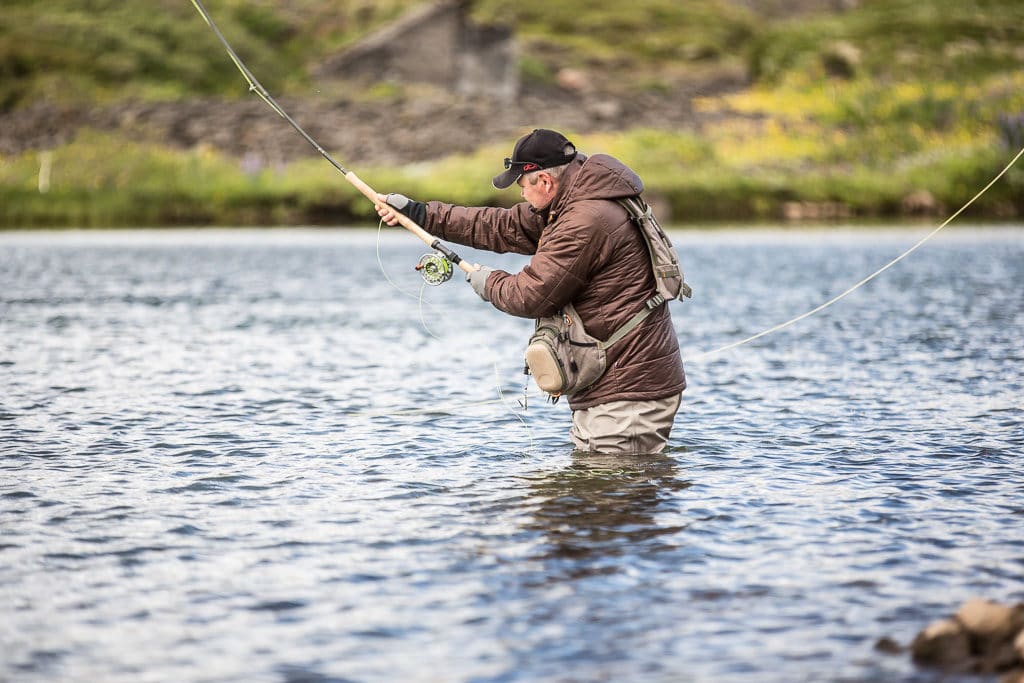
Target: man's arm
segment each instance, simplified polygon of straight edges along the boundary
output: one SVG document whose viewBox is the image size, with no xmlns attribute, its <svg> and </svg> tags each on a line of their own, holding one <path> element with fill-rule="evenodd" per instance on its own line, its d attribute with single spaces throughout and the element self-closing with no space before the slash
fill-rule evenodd
<svg viewBox="0 0 1024 683">
<path fill-rule="evenodd" d="M 529 263 L 517 275 L 495 270 L 488 278 L 486 290 L 489 300 L 498 309 L 515 316 L 533 318 L 552 315 L 576 297 L 589 281 L 603 247 L 605 232 L 588 230 L 586 226 L 590 217 L 584 217 L 577 215 L 564 214 L 546 233 Z"/>
<path fill-rule="evenodd" d="M 500 253 L 510 252 L 524 254 L 533 254 L 546 223 L 546 218 L 533 212 L 525 201 L 509 209 L 486 207 L 462 207 L 435 201 L 427 203 L 419 202 L 400 194 L 379 194 L 378 213 L 387 224 L 393 226 L 398 223 L 397 213 L 401 213 L 410 218 L 426 231 L 447 241 Z"/>
<path fill-rule="evenodd" d="M 545 218 L 533 212 L 527 203 L 519 203 L 508 209 L 491 207 L 463 207 L 436 201 L 426 203 L 426 222 L 422 227 L 429 232 L 451 242 L 498 253 L 532 254 L 536 252 L 541 233 L 546 225 Z"/>
</svg>

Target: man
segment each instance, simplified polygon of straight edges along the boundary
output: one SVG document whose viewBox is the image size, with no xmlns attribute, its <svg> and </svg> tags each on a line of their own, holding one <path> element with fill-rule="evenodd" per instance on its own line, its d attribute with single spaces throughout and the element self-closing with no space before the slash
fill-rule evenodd
<svg viewBox="0 0 1024 683">
<path fill-rule="evenodd" d="M 538 128 L 516 142 L 511 158 L 505 158 L 505 171 L 493 179 L 493 186 L 501 190 L 517 182 L 525 201 L 510 208 L 461 207 L 434 201 L 422 204 L 397 194 L 380 195 L 379 215 L 390 225 L 397 224 L 397 210 L 444 240 L 480 249 L 533 255 L 528 264 L 517 274 L 482 267 L 466 277 L 477 294 L 500 310 L 519 317 L 538 318 L 553 315 L 571 302 L 588 333 L 604 341 L 642 309 L 656 290 L 645 240 L 625 209 L 614 200 L 640 195 L 644 185 L 637 174 L 610 155 L 582 155 L 560 132 Z M 660 453 L 668 439 L 686 382 L 678 344 L 667 304 L 659 306 L 643 322 L 607 350 L 607 370 L 592 386 L 568 397 L 572 415 L 571 439 L 578 450 L 606 453 Z"/>
</svg>

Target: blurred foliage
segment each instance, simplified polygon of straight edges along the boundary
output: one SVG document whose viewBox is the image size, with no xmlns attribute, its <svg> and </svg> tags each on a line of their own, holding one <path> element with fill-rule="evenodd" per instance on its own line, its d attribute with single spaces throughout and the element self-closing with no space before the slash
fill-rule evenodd
<svg viewBox="0 0 1024 683">
<path fill-rule="evenodd" d="M 53 101 L 105 101 L 128 97 L 163 100 L 206 94 L 239 96 L 245 93 L 221 47 L 188 0 L 49 0 L 5 0 L 0 7 L 0 111 L 41 97 Z M 578 65 L 602 69 L 607 78 L 641 67 L 650 73 L 702 60 L 742 59 L 730 46 L 748 41 L 754 35 L 751 17 L 725 0 L 644 0 L 628 8 L 610 0 L 553 3 L 528 0 L 517 3 L 477 0 L 472 7 L 477 20 L 511 24 L 528 47 L 521 68 L 526 79 L 546 82 L 559 66 Z M 419 3 L 415 0 L 291 0 L 285 3 L 268 0 L 207 0 L 203 3 L 241 57 L 271 91 L 282 94 L 308 87 L 310 67 Z"/>
<path fill-rule="evenodd" d="M 953 2 L 938 0 L 864 0 L 858 9 L 844 14 L 801 18 L 767 25 L 751 42 L 748 53 L 751 74 L 756 81 L 778 84 L 795 75 L 822 77 L 837 57 L 843 59 L 843 46 L 852 47 L 858 55 L 851 66 L 855 75 L 874 76 L 891 82 L 939 79 L 950 79 L 965 82 L 994 72 L 1019 69 L 1024 58 L 1024 4 L 1016 0 L 960 0 Z"/>
<path fill-rule="evenodd" d="M 26 226 L 49 225 L 102 226 L 231 223 L 241 225 L 269 225 L 294 223 L 317 211 L 326 202 L 340 207 L 345 212 L 357 193 L 328 165 L 310 160 L 275 169 L 263 169 L 256 173 L 247 171 L 241 163 L 205 146 L 186 152 L 128 142 L 110 134 L 90 133 L 82 135 L 73 143 L 51 153 L 49 191 L 41 193 L 37 181 L 41 160 L 37 153 L 27 153 L 0 164 L 0 224 Z"/>
<path fill-rule="evenodd" d="M 189 0 L 48 0 L 5 0 L 0 7 L 0 110 L 36 99 L 55 101 L 108 101 L 126 98 L 166 100 L 209 94 L 242 96 L 247 92 L 234 66 Z M 207 0 L 203 3 L 244 61 L 275 93 L 307 85 L 307 66 L 395 17 L 414 2 L 410 0 L 335 2 L 323 0 L 291 0 L 285 4 L 268 0 Z"/>
</svg>

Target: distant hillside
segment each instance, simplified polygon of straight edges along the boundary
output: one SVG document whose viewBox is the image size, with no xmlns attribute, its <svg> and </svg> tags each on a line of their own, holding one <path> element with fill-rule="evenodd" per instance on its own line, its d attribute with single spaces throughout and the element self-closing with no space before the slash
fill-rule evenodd
<svg viewBox="0 0 1024 683">
<path fill-rule="evenodd" d="M 514 106 L 405 82 L 349 83 L 317 76 L 319 65 L 418 4 L 410 0 L 355 1 L 319 0 L 205 0 L 218 25 L 261 81 L 328 150 L 389 182 L 456 202 L 508 202 L 478 182 L 514 137 L 535 124 L 563 128 L 582 144 L 615 152 L 643 171 L 651 191 L 663 195 L 677 217 L 873 216 L 919 212 L 937 215 L 988 179 L 1024 133 L 1024 6 L 1020 0 L 649 0 L 469 1 L 474 21 L 510 25 L 520 45 L 518 63 L 522 92 Z M 280 210 L 256 212 L 268 221 L 320 221 L 364 215 L 367 210 L 321 168 L 314 151 L 244 86 L 244 81 L 189 0 L 4 0 L 0 16 L 0 224 L 137 223 L 248 221 L 252 203 Z M 1016 171 L 978 207 L 988 216 L 1024 214 L 1024 178 Z M 37 187 L 41 149 L 56 169 L 44 202 Z"/>
<path fill-rule="evenodd" d="M 521 70 L 527 83 L 552 83 L 560 69 L 570 68 L 592 73 L 594 81 L 609 89 L 662 89 L 707 67 L 744 64 L 758 80 L 803 67 L 800 57 L 820 50 L 824 41 L 843 38 L 860 48 L 865 69 L 878 75 L 923 68 L 925 74 L 967 68 L 970 73 L 1020 67 L 1022 3 L 1017 0 L 920 0 L 788 0 L 640 0 L 630 3 L 612 0 L 517 1 L 477 0 L 467 3 L 476 20 L 511 25 L 522 42 Z M 108 102 L 122 99 L 167 100 L 204 96 L 239 97 L 236 73 L 188 0 L 49 0 L 6 0 L 0 8 L 0 111 L 44 98 L 53 102 Z M 237 50 L 275 93 L 304 95 L 317 85 L 309 78 L 316 64 L 419 3 L 412 0 L 387 0 L 374 3 L 330 0 L 294 0 L 278 3 L 249 0 L 209 0 L 205 3 Z M 787 22 L 785 14 L 808 7 L 854 7 L 846 12 L 801 14 Z M 759 16 L 758 8 L 782 19 Z"/>
<path fill-rule="evenodd" d="M 45 99 L 52 102 L 108 102 L 122 99 L 167 100 L 206 96 L 239 96 L 236 72 L 188 0 L 53 0 L 43 3 L 32 0 L 6 0 L 0 8 L 0 111 Z M 743 59 L 739 48 L 754 36 L 754 16 L 730 3 L 713 0 L 649 0 L 631 4 L 603 1 L 550 3 L 528 0 L 515 3 L 480 0 L 469 4 L 473 16 L 483 22 L 500 22 L 513 26 L 525 45 L 521 64 L 526 81 L 549 81 L 562 66 L 601 71 L 605 83 L 628 73 L 631 86 L 659 87 L 659 80 L 689 63 L 730 62 Z M 414 0 L 390 0 L 374 3 L 328 0 L 295 0 L 285 3 L 230 0 L 207 0 L 205 4 L 239 53 L 276 93 L 303 95 L 316 85 L 309 78 L 316 64 L 417 4 Z"/>
<path fill-rule="evenodd" d="M 6 0 L 0 7 L 0 109 L 8 109 L 42 98 L 58 102 L 106 102 L 122 99 L 172 100 L 211 95 L 237 96 L 237 73 L 189 0 L 53 0 L 43 3 L 32 0 Z M 307 65 L 400 13 L 411 1 L 393 1 L 369 4 L 320 0 L 294 0 L 284 3 L 209 0 L 205 3 L 234 45 L 255 70 L 279 88 L 284 85 L 309 86 L 303 82 Z"/>
</svg>

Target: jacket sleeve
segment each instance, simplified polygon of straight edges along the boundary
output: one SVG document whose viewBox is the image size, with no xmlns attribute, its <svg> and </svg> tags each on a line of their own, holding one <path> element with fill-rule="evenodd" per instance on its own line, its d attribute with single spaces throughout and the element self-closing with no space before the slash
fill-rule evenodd
<svg viewBox="0 0 1024 683">
<path fill-rule="evenodd" d="M 578 208 L 564 214 L 546 230 L 530 262 L 517 275 L 495 270 L 487 280 L 487 290 L 491 303 L 500 310 L 519 317 L 536 318 L 552 315 L 568 303 L 574 300 L 579 292 L 586 286 L 604 248 L 605 231 L 588 230 L 588 225 L 602 218 L 590 210 Z"/>
<path fill-rule="evenodd" d="M 510 208 L 478 207 L 462 207 L 435 201 L 427 203 L 427 219 L 422 228 L 446 241 L 499 253 L 534 254 L 546 223 L 545 217 L 534 213 L 525 201 Z"/>
</svg>

